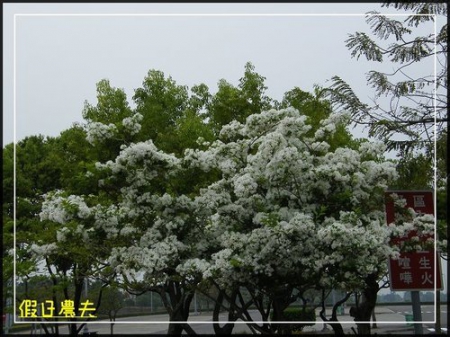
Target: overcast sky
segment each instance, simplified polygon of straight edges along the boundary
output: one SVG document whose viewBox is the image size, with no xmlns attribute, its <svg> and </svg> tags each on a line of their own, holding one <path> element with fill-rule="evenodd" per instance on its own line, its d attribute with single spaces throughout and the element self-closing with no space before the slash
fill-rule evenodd
<svg viewBox="0 0 450 337">
<path fill-rule="evenodd" d="M 130 103 L 135 89 L 140 87 L 149 69 L 161 70 L 179 84 L 190 86 L 205 82 L 214 93 L 219 80 L 223 78 L 235 85 L 243 75 L 245 62 L 251 61 L 257 72 L 265 77 L 269 97 L 280 100 L 285 92 L 297 86 L 306 91 L 311 91 L 315 83 L 324 86 L 333 75 L 340 76 L 349 82 L 362 97 L 370 96 L 371 92 L 365 88 L 365 73 L 374 66 L 363 60 L 352 59 L 344 43 L 348 35 L 357 31 L 370 31 L 363 15 L 350 16 L 345 14 L 363 14 L 371 10 L 395 13 L 394 9 L 386 9 L 375 3 L 350 4 L 141 4 L 15 4 L 3 4 L 4 34 L 4 124 L 3 145 L 33 134 L 56 136 L 75 122 L 82 122 L 82 111 L 85 100 L 96 105 L 96 83 L 105 78 L 110 80 L 112 86 L 125 89 Z M 176 14 L 215 14 L 203 16 L 176 16 Z M 242 14 L 263 14 L 264 16 L 242 16 Z M 318 14 L 311 16 L 294 16 L 298 14 Z M 16 115 L 16 127 L 13 123 L 14 110 Z M 274 16 L 282 12 L 290 16 Z M 163 13 L 168 16 L 154 16 Z"/>
<path fill-rule="evenodd" d="M 370 28 L 365 21 L 365 13 L 374 10 L 384 13 L 407 14 L 375 3 L 347 3 L 327 4 L 311 3 L 277 4 L 272 3 L 256 4 L 148 4 L 9 4 L 3 4 L 4 63 L 3 86 L 4 99 L 3 116 L 3 145 L 34 135 L 57 136 L 75 122 L 83 122 L 82 111 L 85 101 L 96 105 L 96 83 L 103 79 L 109 79 L 112 86 L 124 89 L 132 106 L 132 97 L 136 88 L 140 87 L 149 70 L 154 69 L 162 71 L 181 85 L 207 84 L 213 93 L 217 90 L 217 83 L 222 78 L 235 85 L 243 75 L 246 62 L 254 63 L 255 71 L 266 78 L 267 94 L 274 99 L 281 100 L 285 92 L 296 87 L 311 92 L 314 85 L 327 86 L 332 76 L 338 75 L 349 83 L 363 101 L 373 96 L 373 89 L 367 87 L 365 74 L 371 69 L 393 71 L 391 64 L 374 64 L 363 59 L 352 59 L 344 43 L 349 34 L 359 31 L 370 33 Z M 434 66 L 428 63 L 426 73 L 431 74 Z M 360 128 L 354 131 L 357 136 L 363 135 Z"/>
</svg>

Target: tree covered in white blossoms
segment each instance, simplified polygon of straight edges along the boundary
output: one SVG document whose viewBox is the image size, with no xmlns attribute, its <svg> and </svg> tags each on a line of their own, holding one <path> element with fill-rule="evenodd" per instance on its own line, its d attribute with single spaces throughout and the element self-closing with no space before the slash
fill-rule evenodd
<svg viewBox="0 0 450 337">
<path fill-rule="evenodd" d="M 38 261 L 44 261 L 45 272 L 49 273 L 54 286 L 52 299 L 58 313 L 61 308 L 60 304 L 63 299 L 73 301 L 74 311 L 77 317 L 69 318 L 73 323 L 69 324 L 69 331 L 70 335 L 78 335 L 85 324 L 77 325 L 78 320 L 89 320 L 89 318 L 78 318 L 82 300 L 90 302 L 91 308 L 97 309 L 101 301 L 102 291 L 97 298 L 86 298 L 83 291 L 89 278 L 99 277 L 101 274 L 104 279 L 114 277 L 105 261 L 109 254 L 108 246 L 103 237 L 104 230 L 96 224 L 96 214 L 102 208 L 98 203 L 99 199 L 95 196 L 84 196 L 72 195 L 61 190 L 56 190 L 45 195 L 40 214 L 41 226 L 45 234 L 37 233 L 36 238 L 29 246 L 30 254 Z M 64 294 L 58 294 L 60 289 Z"/>
<path fill-rule="evenodd" d="M 347 294 L 343 302 L 355 291 L 363 295 L 355 320 L 368 321 L 375 305 L 380 279 L 386 274 L 388 257 L 398 257 L 398 248 L 389 244 L 393 235 L 402 235 L 415 228 L 430 232 L 431 218 L 409 218 L 396 227 L 386 225 L 384 210 L 384 193 L 397 175 L 394 162 L 384 159 L 385 146 L 381 143 L 353 139 L 347 129 L 348 115 L 332 113 L 317 87 L 313 96 L 296 88 L 288 92 L 281 103 L 273 102 L 264 95 L 264 80 L 249 63 L 237 89 L 225 81 L 220 81 L 218 94 L 212 96 L 205 85 L 194 86 L 189 96 L 187 89 L 157 71 L 151 71 L 133 97 L 137 108 L 130 108 L 123 90 L 112 88 L 106 80 L 99 82 L 96 107 L 86 103 L 83 115 L 87 123 L 83 126 L 85 138 L 91 146 L 77 163 L 77 178 L 71 184 L 61 183 L 62 189 L 46 193 L 39 218 L 47 231 L 29 242 L 29 250 L 35 259 L 45 261 L 48 273 L 75 282 L 74 297 L 79 306 L 83 280 L 87 277 L 101 279 L 106 286 L 114 277 L 126 291 L 138 294 L 150 291 L 159 293 L 170 318 L 168 334 L 195 333 L 187 322 L 194 291 L 218 290 L 214 315 L 216 321 L 220 309 L 228 309 L 229 321 L 245 320 L 255 333 L 289 332 L 289 326 L 275 323 L 285 320 L 284 309 L 308 291 L 322 292 L 323 307 L 326 293 L 333 289 L 341 290 Z M 250 306 L 256 306 L 264 323 L 256 325 L 248 311 Z M 335 305 L 329 322 L 338 334 L 343 329 L 337 321 Z M 215 323 L 216 332 L 230 334 L 233 324 L 222 327 Z M 73 324 L 71 332 L 74 336 L 81 329 Z"/>
<path fill-rule="evenodd" d="M 195 199 L 197 215 L 205 221 L 204 233 L 208 246 L 203 257 L 195 257 L 178 268 L 187 275 L 199 273 L 206 279 L 212 279 L 219 287 L 230 289 L 245 287 L 251 294 L 264 320 L 268 320 L 269 312 L 273 310 L 275 320 L 283 320 L 283 310 L 296 298 L 292 296 L 294 288 L 303 291 L 309 288 L 355 290 L 370 290 L 376 295 L 379 279 L 386 269 L 387 258 L 396 254 L 389 244 L 390 231 L 384 220 L 384 192 L 396 174 L 394 165 L 383 158 L 384 147 L 382 143 L 363 142 L 347 145 L 331 144 L 337 128 L 347 122 L 345 115 L 331 114 L 312 135 L 305 116 L 295 109 L 265 111 L 249 116 L 244 123 L 233 122 L 223 127 L 218 140 L 212 143 L 207 150 L 187 150 L 184 161 L 201 170 L 219 169 L 221 178 L 201 191 Z M 257 300 L 263 295 L 267 296 L 268 302 Z M 261 327 L 270 331 L 270 325 Z"/>
<path fill-rule="evenodd" d="M 205 85 L 193 86 L 190 98 L 186 87 L 177 85 L 170 77 L 166 78 L 162 72 L 151 70 L 133 98 L 137 106 L 135 110 L 130 108 L 124 90 L 110 86 L 108 79 L 97 83 L 97 105 L 86 103 L 82 114 L 86 122 L 82 127 L 86 140 L 91 146 L 82 142 L 90 156 L 81 157 L 77 163 L 71 163 L 74 154 L 64 146 L 67 164 L 80 166 L 85 175 L 79 178 L 79 172 L 59 190 L 46 193 L 41 212 L 41 226 L 46 228 L 46 235 L 36 235 L 35 239 L 29 241 L 30 250 L 37 261 L 45 261 L 48 272 L 52 273 L 56 270 L 68 285 L 69 280 L 75 283 L 75 302 L 79 305 L 83 279 L 87 277 L 101 279 L 106 285 L 117 272 L 122 278 L 122 286 L 128 291 L 136 293 L 154 291 L 160 294 L 172 320 L 186 321 L 194 291 L 191 280 L 182 281 L 174 269 L 192 248 L 184 242 L 195 235 L 196 227 L 190 225 L 192 211 L 188 199 L 184 194 L 194 189 L 196 182 L 205 179 L 191 170 L 180 170 L 179 159 L 156 149 L 154 143 L 163 148 L 179 153 L 187 147 L 201 146 L 196 143 L 198 137 L 211 138 L 212 132 L 199 113 L 208 98 L 208 89 Z M 168 333 L 176 333 L 184 329 L 189 331 L 189 326 L 171 325 Z M 75 335 L 80 328 L 72 325 L 71 334 Z M 66 259 L 67 264 L 61 267 L 60 262 Z M 69 298 L 72 294 L 67 293 L 65 297 Z M 89 183 L 96 180 L 95 186 Z M 178 171 L 175 176 L 171 170 Z"/>
<path fill-rule="evenodd" d="M 202 279 L 186 277 L 179 273 L 178 266 L 183 264 L 186 260 L 196 256 L 202 231 L 196 218 L 191 199 L 185 195 L 178 193 L 177 180 L 177 173 L 181 170 L 180 159 L 158 150 L 151 140 L 134 143 L 122 149 L 116 160 L 97 165 L 108 177 L 100 182 L 105 187 L 114 186 L 120 189 L 118 202 L 106 209 L 104 214 L 98 217 L 97 222 L 104 229 L 107 236 L 116 242 L 108 260 L 111 267 L 122 276 L 124 286 L 131 291 L 138 292 L 152 291 L 160 294 L 171 321 L 187 321 L 190 307 L 196 285 Z M 183 329 L 192 332 L 188 324 L 169 324 L 169 334 L 181 333 Z"/>
</svg>

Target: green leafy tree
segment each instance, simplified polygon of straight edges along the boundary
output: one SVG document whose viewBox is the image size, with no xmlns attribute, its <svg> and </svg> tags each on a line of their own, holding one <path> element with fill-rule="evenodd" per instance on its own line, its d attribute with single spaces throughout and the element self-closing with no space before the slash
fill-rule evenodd
<svg viewBox="0 0 450 337">
<path fill-rule="evenodd" d="M 124 90 L 112 87 L 107 79 L 103 79 L 97 83 L 97 104 L 93 105 L 86 101 L 83 108 L 82 115 L 88 126 L 86 129 L 88 142 L 97 146 L 91 147 L 91 151 L 95 151 L 97 160 L 107 160 L 115 157 L 120 152 L 120 145 L 133 141 L 136 132 L 122 132 L 125 128 L 122 120 L 133 117 L 133 112 L 129 106 Z M 108 134 L 108 142 L 107 146 L 102 146 L 102 141 Z M 81 142 L 85 143 L 86 139 Z"/>
<path fill-rule="evenodd" d="M 164 135 L 176 129 L 177 121 L 183 116 L 188 104 L 188 90 L 186 86 L 178 85 L 170 76 L 166 78 L 162 71 L 150 70 L 144 80 L 141 88 L 136 89 L 133 99 L 136 104 L 136 112 L 143 116 L 141 132 L 138 138 L 140 141 L 152 139 L 157 146 L 171 153 L 169 145 L 165 143 L 163 139 Z"/>
<path fill-rule="evenodd" d="M 61 230 L 61 226 L 53 221 L 41 221 L 39 216 L 48 193 L 63 189 L 71 193 L 82 194 L 95 191 L 97 184 L 86 172 L 94 165 L 96 156 L 86 139 L 86 133 L 81 126 L 75 125 L 62 132 L 59 137 L 30 136 L 16 143 L 16 199 L 13 201 L 13 168 L 14 144 L 8 144 L 3 150 L 4 167 L 3 216 L 5 228 L 3 256 L 5 265 L 3 278 L 11 281 L 13 258 L 17 263 L 17 279 L 23 286 L 15 298 L 19 305 L 23 299 L 34 299 L 41 300 L 44 295 L 46 300 L 52 300 L 59 311 L 59 303 L 64 299 L 75 300 L 77 309 L 81 299 L 84 277 L 90 275 L 95 261 L 91 257 L 99 257 L 101 253 L 95 254 L 96 247 L 104 247 L 98 242 L 91 247 L 81 238 L 62 244 L 58 255 L 53 252 L 43 253 L 50 250 L 51 245 L 58 241 L 58 234 Z M 9 254 L 13 246 L 14 207 L 16 224 L 16 256 Z M 39 291 L 38 287 L 44 288 L 42 279 L 51 285 L 48 292 Z M 72 323 L 70 330 L 72 334 L 76 334 L 78 327 Z M 4 293 L 11 297 L 11 291 L 4 288 Z M 46 333 L 51 332 L 44 326 Z M 58 334 L 58 327 L 53 333 Z M 73 222 L 72 227 L 77 227 Z"/>
<path fill-rule="evenodd" d="M 14 181 L 13 174 L 14 171 L 13 164 L 14 157 L 13 152 L 13 144 L 8 144 L 3 150 L 3 183 L 2 198 L 3 202 L 2 207 L 3 211 L 2 216 L 2 278 L 2 302 L 3 314 L 7 313 L 12 315 L 13 311 L 12 303 L 13 299 L 13 277 L 14 273 L 13 266 L 13 258 L 12 249 L 14 245 L 13 232 L 14 227 L 13 218 L 13 179 Z"/>
<path fill-rule="evenodd" d="M 53 164 L 59 168 L 60 172 L 60 188 L 75 194 L 89 194 L 98 189 L 97 182 L 88 172 L 93 171 L 98 155 L 86 139 L 86 132 L 81 124 L 75 124 L 70 128 L 63 131 L 56 138 L 52 150 L 52 156 Z"/>
<path fill-rule="evenodd" d="M 351 112 L 353 122 L 369 126 L 369 135 L 382 139 L 390 149 L 399 150 L 401 154 L 420 148 L 431 148 L 434 138 L 444 131 L 444 124 L 447 120 L 447 24 L 439 21 L 447 15 L 447 4 L 442 2 L 413 3 L 405 2 L 384 2 L 383 6 L 392 7 L 412 14 L 402 21 L 374 11 L 367 13 L 367 22 L 372 30 L 373 37 L 360 31 L 350 35 L 345 44 L 351 51 L 351 56 L 357 58 L 364 57 L 369 61 L 380 63 L 391 62 L 395 69 L 391 73 L 373 70 L 367 74 L 367 85 L 374 88 L 374 96 L 371 103 L 365 103 L 358 98 L 348 83 L 339 76 L 333 77 L 329 93 L 334 106 L 342 108 Z M 429 23 L 437 20 L 439 32 L 418 36 L 421 26 L 433 27 Z M 436 76 L 434 76 L 433 58 L 437 59 Z M 436 122 L 437 135 L 432 131 Z"/>
<path fill-rule="evenodd" d="M 264 82 L 265 78 L 255 72 L 255 68 L 249 61 L 245 66 L 244 76 L 240 79 L 237 88 L 222 78 L 218 83 L 218 89 L 217 94 L 213 95 L 207 107 L 212 127 L 216 134 L 222 129 L 220 128 L 234 120 L 240 122 L 244 122 L 247 117 L 252 114 L 259 113 L 272 107 L 272 101 L 269 97 L 265 95 L 266 87 Z"/>
<path fill-rule="evenodd" d="M 102 290 L 102 294 L 100 308 L 99 306 L 98 314 L 106 314 L 110 321 L 110 334 L 113 335 L 114 333 L 114 325 L 119 311 L 124 308 L 125 304 L 125 296 L 122 290 L 116 285 L 110 285 L 104 288 L 104 285 L 100 283 L 99 285 L 100 287 L 99 291 Z"/>
<path fill-rule="evenodd" d="M 32 235 L 40 230 L 36 215 L 40 210 L 43 194 L 48 191 L 60 188 L 60 178 L 61 174 L 59 166 L 55 163 L 52 149 L 55 139 L 40 135 L 27 137 L 17 143 L 15 147 L 16 163 L 15 177 L 16 181 L 16 197 L 14 201 L 14 144 L 8 144 L 3 150 L 3 204 L 4 238 L 3 255 L 10 264 L 14 257 L 7 253 L 13 248 L 13 241 L 14 209 L 16 222 L 16 248 L 18 267 L 18 276 L 27 277 L 35 268 L 35 261 L 23 250 Z M 9 266 L 3 270 L 8 273 L 3 276 L 5 280 L 12 280 L 12 270 Z"/>
<path fill-rule="evenodd" d="M 19 304 L 23 300 L 33 295 L 33 285 L 36 279 L 33 275 L 37 270 L 37 261 L 26 249 L 37 233 L 45 235 L 36 216 L 39 213 L 42 201 L 42 196 L 46 191 L 60 188 L 60 169 L 53 160 L 52 149 L 54 139 L 40 135 L 27 137 L 15 144 L 8 144 L 3 150 L 3 235 L 3 280 L 4 308 L 8 307 L 7 302 L 11 299 Z M 13 300 L 13 265 L 16 260 L 16 281 L 23 283 L 22 292 L 17 293 Z M 15 255 L 12 254 L 14 246 L 14 221 L 15 219 L 16 240 Z M 14 174 L 15 172 L 16 194 L 14 200 Z M 14 154 L 16 162 L 16 166 L 14 171 Z"/>
</svg>

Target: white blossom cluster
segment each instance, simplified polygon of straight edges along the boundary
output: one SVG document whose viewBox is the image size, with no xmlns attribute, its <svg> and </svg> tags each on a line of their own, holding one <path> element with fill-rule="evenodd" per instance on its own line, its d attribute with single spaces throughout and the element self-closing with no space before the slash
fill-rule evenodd
<svg viewBox="0 0 450 337">
<path fill-rule="evenodd" d="M 134 143 L 122 147 L 119 155 L 113 160 L 103 163 L 97 163 L 96 168 L 108 172 L 109 178 L 120 186 L 120 196 L 115 204 L 107 206 L 98 205 L 95 209 L 95 226 L 105 231 L 108 239 L 118 239 L 119 244 L 111 251 L 108 261 L 111 267 L 129 279 L 137 279 L 144 274 L 149 275 L 158 282 L 164 282 L 172 276 L 178 266 L 190 256 L 186 253 L 191 249 L 202 250 L 200 246 L 196 249 L 196 241 L 204 243 L 195 231 L 195 226 L 191 226 L 192 218 L 192 202 L 190 198 L 184 195 L 175 196 L 155 186 L 161 184 L 166 185 L 168 180 L 180 169 L 181 161 L 173 155 L 164 153 L 157 148 L 152 141 Z"/>
<path fill-rule="evenodd" d="M 109 261 L 112 267 L 119 273 L 126 273 L 126 277 L 138 278 L 138 275 L 143 272 L 154 275 L 161 275 L 160 281 L 164 282 L 167 277 L 166 271 L 169 266 L 179 265 L 179 255 L 183 253 L 186 249 L 185 245 L 174 236 L 170 235 L 159 241 L 149 246 L 141 242 L 139 246 L 134 245 L 126 247 L 119 247 L 113 248 Z"/>
<path fill-rule="evenodd" d="M 57 254 L 68 255 L 68 246 L 79 245 L 81 251 L 90 241 L 90 235 L 94 233 L 94 228 L 90 226 L 92 220 L 95 216 L 95 208 L 90 208 L 87 204 L 83 196 L 73 195 L 69 195 L 60 189 L 51 193 L 44 195 L 44 199 L 39 217 L 41 221 L 50 221 L 58 224 L 54 229 L 54 233 L 53 242 L 46 241 L 46 242 L 39 241 L 31 244 L 29 248 L 30 252 L 38 259 L 45 258 L 52 254 Z"/>
<path fill-rule="evenodd" d="M 63 191 L 56 191 L 56 192 L 45 195 L 45 199 L 42 205 L 42 209 L 39 215 L 41 220 L 50 220 L 62 224 L 64 224 L 75 218 L 86 219 L 91 215 L 91 211 L 81 196 L 71 195 L 65 197 Z"/>
<path fill-rule="evenodd" d="M 127 132 L 129 132 L 129 134 L 134 135 L 140 132 L 141 128 L 141 124 L 140 123 L 143 119 L 143 115 L 139 113 L 136 113 L 130 117 L 127 117 L 122 120 L 122 124 Z"/>
<path fill-rule="evenodd" d="M 132 136 L 138 134 L 140 131 L 142 126 L 141 123 L 143 119 L 143 115 L 139 113 L 134 113 L 133 115 L 123 118 L 122 122 L 118 122 L 115 124 L 111 123 L 107 124 L 100 122 L 89 121 L 85 127 L 86 131 L 86 138 L 89 143 L 93 145 L 98 142 L 101 143 L 113 138 L 120 136 L 121 132 L 128 136 Z"/>
<path fill-rule="evenodd" d="M 362 282 L 365 276 L 383 269 L 389 256 L 394 258 L 397 254 L 395 247 L 390 246 L 390 228 L 384 223 L 383 218 L 376 217 L 372 214 L 368 215 L 358 215 L 353 212 L 341 212 L 339 218 L 326 218 L 318 232 L 318 249 L 321 253 L 322 257 L 317 259 L 316 264 L 316 268 L 323 268 L 330 271 L 325 279 L 321 281 L 323 286 L 331 287 L 331 283 L 328 284 L 324 283 L 334 281 L 334 285 L 343 289 L 359 289 L 363 286 Z"/>
<path fill-rule="evenodd" d="M 97 169 L 110 169 L 113 175 L 123 172 L 126 173 L 133 169 L 133 175 L 127 174 L 129 181 L 135 184 L 145 184 L 154 178 L 158 176 L 158 169 L 165 168 L 169 168 L 177 165 L 180 161 L 175 156 L 167 154 L 157 149 L 152 140 L 149 140 L 144 142 L 134 143 L 122 149 L 118 157 L 113 161 L 109 161 L 105 164 L 99 163 L 96 164 Z M 137 166 L 139 169 L 134 170 Z"/>
<path fill-rule="evenodd" d="M 56 252 L 58 248 L 58 246 L 54 243 L 39 245 L 33 243 L 29 248 L 29 250 L 34 256 L 39 258 L 46 257 Z"/>
<path fill-rule="evenodd" d="M 396 218 L 396 222 L 389 224 L 391 236 L 392 238 L 401 240 L 400 246 L 397 248 L 403 252 L 434 249 L 434 245 L 435 241 L 434 237 L 435 233 L 435 216 L 428 214 L 416 214 L 413 209 L 409 207 L 409 218 L 402 217 Z M 439 249 L 445 246 L 446 242 L 437 241 Z"/>
<path fill-rule="evenodd" d="M 114 237 L 116 237 L 119 231 L 119 223 L 120 215 L 118 209 L 116 205 L 102 206 L 104 205 L 97 205 L 92 208 L 94 216 L 94 227 L 98 229 L 102 229 L 106 233 L 107 239 Z"/>
<path fill-rule="evenodd" d="M 118 131 L 116 125 L 111 123 L 107 125 L 99 122 L 91 122 L 87 124 L 86 129 L 87 133 L 86 138 L 89 143 L 94 144 L 97 142 L 102 142 L 112 138 L 116 135 Z"/>
</svg>

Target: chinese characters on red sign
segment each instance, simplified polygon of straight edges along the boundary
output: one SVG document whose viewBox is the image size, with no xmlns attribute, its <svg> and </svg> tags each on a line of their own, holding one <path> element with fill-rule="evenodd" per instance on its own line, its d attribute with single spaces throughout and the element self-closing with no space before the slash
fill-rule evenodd
<svg viewBox="0 0 450 337">
<path fill-rule="evenodd" d="M 401 291 L 431 290 L 435 290 L 435 279 L 436 281 L 436 289 L 441 289 L 441 276 L 439 259 L 434 249 L 424 250 L 425 251 L 407 252 L 401 253 L 400 257 L 396 260 L 390 259 L 389 266 L 391 290 Z M 433 195 L 431 191 L 388 191 L 386 194 L 386 215 L 388 224 L 394 222 L 395 218 L 394 203 L 388 196 L 394 193 L 406 200 L 406 207 L 414 209 L 416 213 L 434 215 L 434 210 Z M 402 240 L 406 240 L 409 238 L 405 238 L 395 240 L 394 244 L 400 244 Z M 430 236 L 418 238 L 423 241 L 431 237 Z"/>
</svg>

